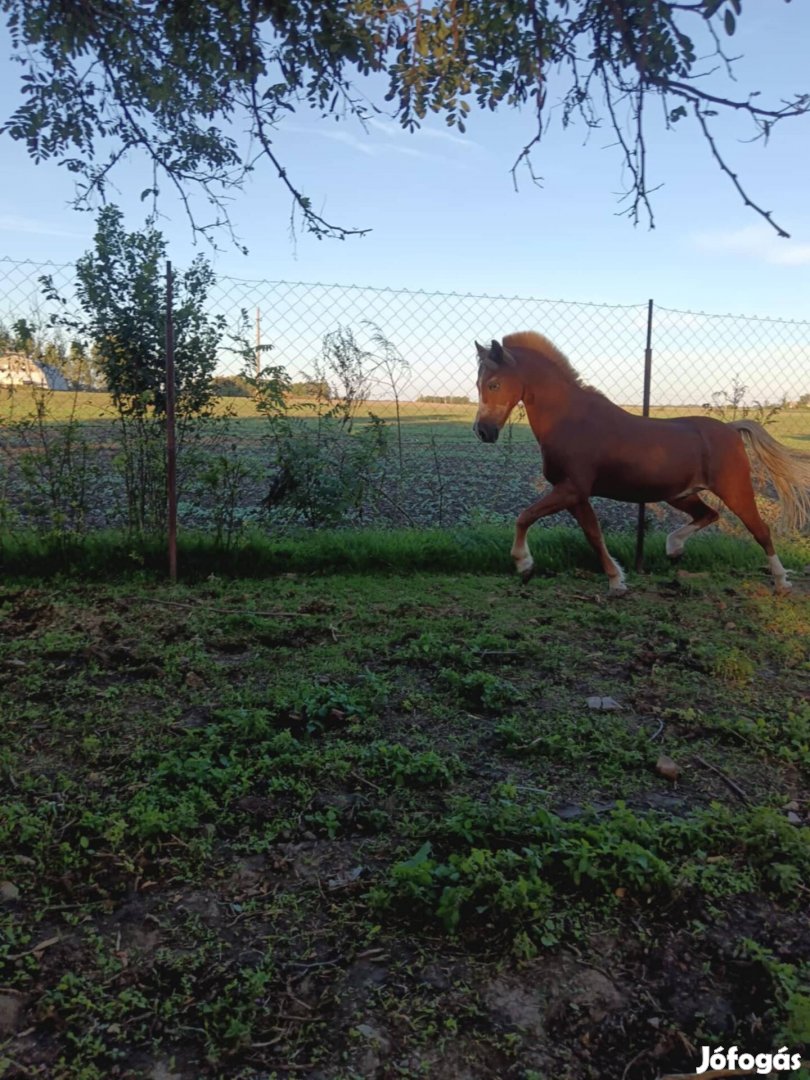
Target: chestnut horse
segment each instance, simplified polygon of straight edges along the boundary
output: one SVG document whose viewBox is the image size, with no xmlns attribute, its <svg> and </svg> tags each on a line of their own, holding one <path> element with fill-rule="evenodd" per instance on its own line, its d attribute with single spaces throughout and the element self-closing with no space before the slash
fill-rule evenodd
<svg viewBox="0 0 810 1080">
<path fill-rule="evenodd" d="M 720 515 L 698 496 L 701 491 L 713 491 L 742 522 L 766 552 L 777 592 L 788 591 L 790 584 L 756 504 L 744 441 L 770 473 L 790 528 L 799 528 L 810 518 L 810 458 L 790 453 L 753 420 L 724 423 L 705 415 L 655 420 L 630 414 L 607 399 L 602 393 L 584 384 L 566 357 L 544 337 L 531 331 L 512 334 L 486 348 L 476 343 L 479 361 L 478 383 L 479 405 L 473 430 L 481 441 L 493 444 L 514 407 L 522 401 L 533 432 L 542 450 L 543 473 L 553 488 L 519 515 L 511 555 L 524 582 L 530 578 L 534 564 L 527 542 L 527 530 L 540 518 L 567 509 L 575 518 L 601 561 L 612 595 L 626 592 L 623 570 L 608 551 L 589 499 L 593 496 L 638 503 L 663 501 L 690 516 L 692 521 L 669 533 L 666 543 L 667 556 L 680 557 L 688 537 L 716 521 Z"/>
</svg>

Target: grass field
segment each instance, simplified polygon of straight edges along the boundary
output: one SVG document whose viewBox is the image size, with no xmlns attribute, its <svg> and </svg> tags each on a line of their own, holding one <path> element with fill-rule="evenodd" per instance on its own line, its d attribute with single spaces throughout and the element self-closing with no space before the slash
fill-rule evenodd
<svg viewBox="0 0 810 1080">
<path fill-rule="evenodd" d="M 409 429 L 419 428 L 425 436 L 435 433 L 438 438 L 466 437 L 475 415 L 477 405 L 449 405 L 413 402 L 402 402 L 399 408 L 400 421 Z M 55 421 L 65 421 L 72 416 L 84 421 L 113 419 L 113 410 L 109 395 L 101 393 L 83 393 L 51 392 L 46 396 L 49 416 Z M 769 429 L 776 438 L 798 449 L 807 449 L 810 442 L 810 409 L 786 408 L 776 415 Z M 38 394 L 26 388 L 16 388 L 12 394 L 0 387 L 0 420 L 19 419 L 34 412 Z M 261 420 L 251 398 L 221 398 L 216 411 L 218 415 L 230 414 L 244 422 L 245 437 L 252 438 L 261 428 Z M 704 410 L 700 404 L 654 408 L 650 415 L 662 418 L 687 415 L 701 415 Z M 397 411 L 394 401 L 369 402 L 361 412 L 370 411 L 389 422 L 396 421 Z M 516 418 L 517 437 L 532 439 L 525 418 Z M 631 412 L 641 414 L 640 406 L 624 406 Z M 306 401 L 293 399 L 294 404 L 307 406 Z M 249 421 L 257 421 L 256 429 Z"/>
<path fill-rule="evenodd" d="M 401 406 L 398 426 L 392 402 L 369 403 L 368 407 L 387 423 L 387 451 L 356 472 L 340 464 L 351 440 L 344 440 L 339 452 L 323 461 L 314 472 L 322 477 L 332 468 L 336 478 L 330 492 L 362 475 L 369 478 L 362 493 L 344 514 L 344 524 L 432 527 L 511 519 L 536 498 L 541 470 L 540 452 L 525 420 L 518 415 L 495 446 L 480 445 L 470 430 L 476 407 L 406 403 Z M 127 523 L 121 464 L 121 431 L 114 425 L 107 395 L 52 394 L 45 400 L 47 423 L 29 428 L 14 426 L 36 406 L 31 392 L 0 395 L 10 426 L 0 430 L 0 519 L 46 529 L 68 518 L 93 531 Z M 274 444 L 267 439 L 268 425 L 248 399 L 224 399 L 222 408 L 236 411 L 199 424 L 193 437 L 181 442 L 178 458 L 180 489 L 179 523 L 183 529 L 217 529 L 217 514 L 225 505 L 237 530 L 256 524 L 273 533 L 290 521 L 318 525 L 335 522 L 328 505 L 321 521 L 319 494 L 306 509 L 287 506 L 268 516 L 262 505 L 277 473 Z M 787 446 L 807 452 L 810 448 L 810 410 L 784 409 L 768 429 Z M 631 505 L 596 500 L 602 526 L 610 529 L 635 528 L 636 508 Z M 73 415 L 80 420 L 68 449 L 60 439 L 60 425 Z M 304 412 L 295 411 L 294 427 L 304 442 L 313 429 Z M 682 516 L 663 506 L 658 524 L 666 528 L 681 522 Z M 655 410 L 653 415 L 672 416 L 695 410 Z M 361 416 L 354 430 L 361 433 L 366 422 Z"/>
<path fill-rule="evenodd" d="M 702 1044 L 772 1054 L 782 1047 L 810 1056 L 810 581 L 807 543 L 785 549 L 797 583 L 793 597 L 775 597 L 752 546 L 721 538 L 692 541 L 680 572 L 666 566 L 658 543 L 625 601 L 611 601 L 588 553 L 563 530 L 538 537 L 537 556 L 546 573 L 523 588 L 508 572 L 505 529 L 459 533 L 327 534 L 265 550 L 267 580 L 227 579 L 201 541 L 189 581 L 170 591 L 148 568 L 93 582 L 93 563 L 73 562 L 85 576 L 37 579 L 19 540 L 0 591 L 0 1076 L 68 1080 L 293 1080 L 394 1080 L 648 1080 L 697 1068 Z M 97 539 L 95 573 L 110 572 Z"/>
</svg>

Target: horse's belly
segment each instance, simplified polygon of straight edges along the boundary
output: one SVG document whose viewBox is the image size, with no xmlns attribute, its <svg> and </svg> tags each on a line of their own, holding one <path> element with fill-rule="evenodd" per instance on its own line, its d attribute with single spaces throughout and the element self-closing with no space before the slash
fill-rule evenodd
<svg viewBox="0 0 810 1080">
<path fill-rule="evenodd" d="M 694 475 L 685 475 L 670 477 L 665 479 L 653 478 L 635 470 L 629 470 L 620 475 L 610 474 L 597 476 L 591 491 L 591 495 L 622 501 L 641 503 L 650 503 L 681 498 L 705 489 L 705 484 L 701 483 Z"/>
<path fill-rule="evenodd" d="M 655 427 L 655 442 L 635 439 L 601 446 L 595 455 L 587 454 L 582 445 L 582 435 L 576 450 L 562 455 L 556 448 L 544 447 L 544 474 L 552 485 L 570 481 L 586 495 L 637 503 L 667 501 L 685 496 L 707 487 L 704 447 L 701 440 L 669 429 Z"/>
<path fill-rule="evenodd" d="M 626 489 L 619 491 L 594 489 L 591 495 L 616 501 L 641 504 L 643 503 L 670 502 L 682 498 L 687 494 L 695 494 L 695 490 L 685 493 L 678 493 L 670 489 L 662 489 L 657 487 Z M 696 490 L 706 490 L 701 488 Z"/>
</svg>

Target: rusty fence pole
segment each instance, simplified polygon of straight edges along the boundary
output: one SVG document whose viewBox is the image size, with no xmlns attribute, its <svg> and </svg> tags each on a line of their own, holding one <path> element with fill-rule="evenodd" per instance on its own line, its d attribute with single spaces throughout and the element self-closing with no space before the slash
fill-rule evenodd
<svg viewBox="0 0 810 1080">
<path fill-rule="evenodd" d="M 649 416 L 650 406 L 652 360 L 652 335 L 653 313 L 653 301 L 651 298 L 648 302 L 646 344 L 644 359 L 644 377 L 642 411 L 643 416 Z M 635 570 L 640 573 L 643 568 L 645 521 L 645 503 L 639 504 L 637 529 L 635 560 Z"/>
<path fill-rule="evenodd" d="M 259 379 L 261 375 L 261 331 L 260 310 L 257 306 L 256 310 L 255 323 L 256 351 L 255 359 L 256 373 L 256 378 Z"/>
<path fill-rule="evenodd" d="M 173 585 L 177 580 L 177 497 L 176 472 L 175 392 L 174 343 L 173 312 L 173 279 L 171 263 L 167 261 L 166 270 L 166 440 L 167 462 L 167 510 L 169 577 Z"/>
</svg>

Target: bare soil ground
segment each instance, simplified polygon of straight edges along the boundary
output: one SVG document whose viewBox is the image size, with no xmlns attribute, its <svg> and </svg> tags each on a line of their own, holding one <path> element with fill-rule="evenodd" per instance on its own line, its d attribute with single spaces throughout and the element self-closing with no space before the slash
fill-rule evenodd
<svg viewBox="0 0 810 1080">
<path fill-rule="evenodd" d="M 609 601 L 600 577 L 584 571 L 520 586 L 509 578 L 459 575 L 284 577 L 261 583 L 210 581 L 194 586 L 3 583 L 0 599 L 0 1077 L 60 1080 L 264 1080 L 428 1077 L 445 1080 L 648 1080 L 697 1068 L 701 1045 L 807 1052 L 810 1041 L 810 602 L 804 577 L 790 598 L 775 597 L 765 576 L 676 572 L 639 578 L 626 601 Z"/>
</svg>

